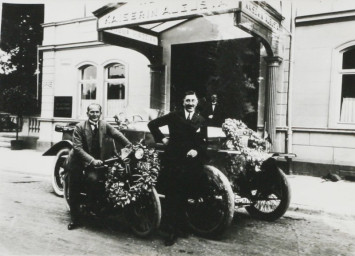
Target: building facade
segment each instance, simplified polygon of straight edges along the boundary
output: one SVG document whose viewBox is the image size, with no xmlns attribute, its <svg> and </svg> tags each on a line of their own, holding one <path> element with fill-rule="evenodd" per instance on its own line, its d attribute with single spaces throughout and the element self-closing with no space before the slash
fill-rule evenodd
<svg viewBox="0 0 355 256">
<path fill-rule="evenodd" d="M 40 135 L 37 144 L 39 148 L 47 148 L 61 138 L 61 134 L 54 132 L 55 124 L 74 122 L 85 118 L 87 105 L 94 101 L 103 105 L 103 117 L 109 121 L 113 121 L 113 116 L 122 113 L 128 116 L 139 114 L 145 120 L 153 117 L 152 113 L 171 111 L 181 105 L 181 96 L 185 90 L 194 89 L 202 100 L 217 91 L 230 109 L 226 116 L 241 119 L 263 134 L 266 130 L 273 141 L 273 151 L 285 152 L 287 132 L 287 102 L 290 36 L 289 31 L 289 8 L 285 8 L 277 1 L 270 2 L 218 1 L 183 1 L 178 1 L 157 1 L 122 4 L 109 4 L 101 7 L 91 6 L 94 15 L 90 15 L 89 7 L 85 6 L 85 17 L 74 17 L 61 20 L 57 15 L 58 6 L 47 4 L 45 17 L 49 17 L 43 25 L 44 39 L 39 49 L 43 53 L 42 74 L 42 102 Z M 230 65 L 219 68 L 229 61 Z"/>
<path fill-rule="evenodd" d="M 41 89 L 41 116 L 25 119 L 21 136 L 37 140 L 37 148 L 44 151 L 61 139 L 62 134 L 55 132 L 55 125 L 80 121 L 86 118 L 86 106 L 92 102 L 99 102 L 103 107 L 103 119 L 114 122 L 113 116 L 121 114 L 128 117 L 138 115 L 148 121 L 159 113 L 171 111 L 180 106 L 182 93 L 189 88 L 195 90 L 202 101 L 212 93 L 217 93 L 229 107 L 226 117 L 241 119 L 262 135 L 269 134 L 273 142 L 273 151 L 295 153 L 298 157 L 287 160 L 292 172 L 321 176 L 330 172 L 353 178 L 355 171 L 355 161 L 352 156 L 355 150 L 355 90 L 353 84 L 355 80 L 355 39 L 351 31 L 355 23 L 355 4 L 348 0 L 326 1 L 274 1 L 260 2 L 199 0 L 189 1 L 178 0 L 162 2 L 155 1 L 124 4 L 106 4 L 101 1 L 46 2 L 43 29 L 44 40 L 38 51 L 43 55 L 42 68 L 38 81 Z"/>
<path fill-rule="evenodd" d="M 298 5 L 298 13 L 295 19 L 294 44 L 294 63 L 291 100 L 292 116 L 291 114 L 293 139 L 292 146 L 297 156 L 294 163 L 294 169 L 299 173 L 312 173 L 316 175 L 322 175 L 331 172 L 350 177 L 354 175 L 355 162 L 354 158 L 355 150 L 355 79 L 355 62 L 355 38 L 352 32 L 355 22 L 355 6 L 349 1 L 330 1 L 330 3 L 314 3 L 316 8 L 307 8 Z"/>
</svg>

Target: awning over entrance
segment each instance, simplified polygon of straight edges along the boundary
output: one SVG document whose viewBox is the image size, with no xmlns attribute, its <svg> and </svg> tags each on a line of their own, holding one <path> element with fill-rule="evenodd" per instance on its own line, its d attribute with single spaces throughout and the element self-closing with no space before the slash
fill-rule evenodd
<svg viewBox="0 0 355 256">
<path fill-rule="evenodd" d="M 107 5 L 95 11 L 94 14 L 98 19 L 98 31 L 112 34 L 157 46 L 159 45 L 159 35 L 164 32 L 182 23 L 194 18 L 225 13 L 235 13 L 236 26 L 252 34 L 262 38 L 270 55 L 274 55 L 278 47 L 278 34 L 283 17 L 273 8 L 265 2 L 240 1 L 232 0 L 179 0 L 169 1 L 163 0 L 141 1 L 137 1 L 117 3 Z"/>
<path fill-rule="evenodd" d="M 283 19 L 282 15 L 266 2 L 262 1 L 210 0 L 138 0 L 136 1 L 107 5 L 94 12 L 94 14 L 98 19 L 98 25 L 97 29 L 100 35 L 100 40 L 106 43 L 120 46 L 136 50 L 146 56 L 151 62 L 151 95 L 162 95 L 158 100 L 151 100 L 151 108 L 160 108 L 164 101 L 164 67 L 162 63 L 163 50 L 161 40 L 161 34 L 174 27 L 200 17 L 230 13 L 234 13 L 234 23 L 233 25 L 245 31 L 261 40 L 267 52 L 268 57 L 266 59 L 268 67 L 268 71 L 265 117 L 266 128 L 272 140 L 276 138 L 276 100 L 279 66 L 283 59 L 279 57 L 279 39 L 282 32 L 281 22 Z"/>
</svg>

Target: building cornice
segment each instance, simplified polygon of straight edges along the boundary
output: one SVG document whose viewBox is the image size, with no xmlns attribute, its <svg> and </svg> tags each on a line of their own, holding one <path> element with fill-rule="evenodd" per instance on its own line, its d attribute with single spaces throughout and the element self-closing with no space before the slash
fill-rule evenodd
<svg viewBox="0 0 355 256">
<path fill-rule="evenodd" d="M 107 45 L 103 43 L 98 41 L 92 41 L 90 42 L 85 42 L 73 43 L 65 44 L 47 45 L 43 45 L 38 47 L 39 50 L 42 51 L 54 51 L 63 49 L 76 48 L 82 48 L 98 46 L 102 46 Z"/>
<path fill-rule="evenodd" d="M 355 130 L 351 129 L 340 129 L 322 128 L 318 128 L 300 127 L 292 127 L 292 131 L 295 132 L 315 133 L 323 133 L 340 134 L 355 134 Z"/>
<path fill-rule="evenodd" d="M 95 21 L 97 18 L 93 16 L 89 16 L 91 17 L 80 18 L 68 20 L 55 22 L 42 23 L 41 25 L 43 28 L 47 27 L 63 25 L 71 24 L 81 22 L 91 21 Z"/>
<path fill-rule="evenodd" d="M 295 22 L 296 26 L 304 26 L 311 25 L 324 24 L 338 22 L 344 21 L 355 20 L 355 10 L 347 10 L 345 11 L 333 12 L 316 14 L 310 15 L 300 16 L 296 17 Z"/>
<path fill-rule="evenodd" d="M 355 134 L 355 130 L 353 129 L 345 129 L 337 128 L 339 129 L 325 128 L 321 128 L 301 127 L 292 127 L 292 132 L 309 133 L 315 133 L 334 134 Z M 276 128 L 277 132 L 286 132 L 288 131 L 288 127 L 284 126 L 279 126 L 277 127 Z M 257 128 L 258 131 L 264 131 L 264 127 L 263 125 L 259 125 Z"/>
</svg>

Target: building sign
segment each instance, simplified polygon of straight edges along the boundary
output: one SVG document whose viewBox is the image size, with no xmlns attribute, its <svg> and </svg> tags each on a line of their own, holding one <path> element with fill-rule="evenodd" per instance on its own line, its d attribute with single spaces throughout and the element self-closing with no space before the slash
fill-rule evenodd
<svg viewBox="0 0 355 256">
<path fill-rule="evenodd" d="M 176 0 L 172 1 L 168 0 L 151 0 L 149 1 L 131 2 L 123 5 L 111 12 L 99 18 L 98 23 L 98 29 L 112 28 L 138 24 L 151 23 L 162 21 L 177 19 L 183 19 L 185 18 L 203 15 L 209 15 L 217 13 L 221 13 L 232 12 L 239 8 L 239 1 L 233 0 Z"/>
<path fill-rule="evenodd" d="M 272 30 L 274 32 L 278 31 L 280 26 L 280 22 L 272 16 L 260 6 L 255 3 L 256 2 L 248 1 L 241 1 L 241 11 L 246 14 L 250 17 L 254 19 L 256 21 L 261 23 L 265 26 Z"/>
<path fill-rule="evenodd" d="M 72 98 L 70 95 L 69 97 L 63 96 L 55 96 L 54 99 L 54 117 L 72 117 Z"/>
<path fill-rule="evenodd" d="M 157 46 L 158 44 L 158 38 L 155 36 L 149 35 L 132 29 L 124 28 L 116 28 L 118 29 L 113 29 L 105 30 L 105 32 L 106 32 L 121 36 L 136 40 Z"/>
<path fill-rule="evenodd" d="M 270 48 L 269 49 L 275 54 L 277 54 L 279 50 L 279 39 L 280 33 L 279 31 L 281 22 L 268 12 L 256 3 L 249 1 L 240 1 L 240 9 L 236 13 L 236 25 L 240 28 L 252 34 L 257 35 L 265 40 L 268 44 Z"/>
</svg>

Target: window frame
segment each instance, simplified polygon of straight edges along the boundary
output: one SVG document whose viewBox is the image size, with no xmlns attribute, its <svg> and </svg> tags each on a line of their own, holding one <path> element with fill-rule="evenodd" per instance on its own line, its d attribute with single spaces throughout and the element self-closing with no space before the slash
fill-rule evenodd
<svg viewBox="0 0 355 256">
<path fill-rule="evenodd" d="M 355 123 L 345 123 L 340 121 L 341 111 L 342 84 L 342 79 L 343 75 L 350 74 L 355 74 L 355 69 L 342 69 L 343 59 L 343 54 L 347 51 L 355 48 L 355 39 L 345 43 L 337 47 L 333 50 L 332 63 L 332 70 L 331 83 L 329 101 L 329 115 L 328 124 L 329 128 L 342 129 L 355 129 Z"/>
<path fill-rule="evenodd" d="M 78 96 L 76 97 L 78 101 L 77 106 L 77 114 L 78 118 L 81 118 L 86 117 L 86 112 L 84 109 L 83 112 L 81 106 L 83 98 L 82 100 L 82 98 L 81 85 L 86 82 L 90 81 L 95 82 L 96 88 L 96 97 L 95 102 L 99 102 L 100 100 L 100 87 L 98 81 L 99 73 L 100 71 L 97 64 L 89 62 L 85 62 L 77 66 L 78 79 L 78 83 L 77 88 Z M 92 80 L 83 80 L 82 77 L 83 70 L 90 66 L 92 66 L 96 68 L 96 78 Z"/>
<path fill-rule="evenodd" d="M 112 60 L 108 62 L 106 62 L 103 66 L 104 71 L 103 84 L 104 88 L 103 93 L 104 93 L 103 97 L 104 105 L 104 111 L 103 113 L 105 118 L 111 118 L 113 117 L 108 115 L 108 100 L 107 96 L 108 90 L 108 83 L 123 82 L 124 82 L 125 88 L 123 103 L 123 107 L 124 109 L 127 107 L 128 103 L 128 94 L 129 96 L 128 90 L 129 86 L 128 85 L 128 64 L 120 60 Z M 113 78 L 109 79 L 108 77 L 108 73 L 109 67 L 114 66 L 112 65 L 119 64 L 124 66 L 125 69 L 124 78 Z M 115 113 L 118 114 L 120 113 Z"/>
</svg>

